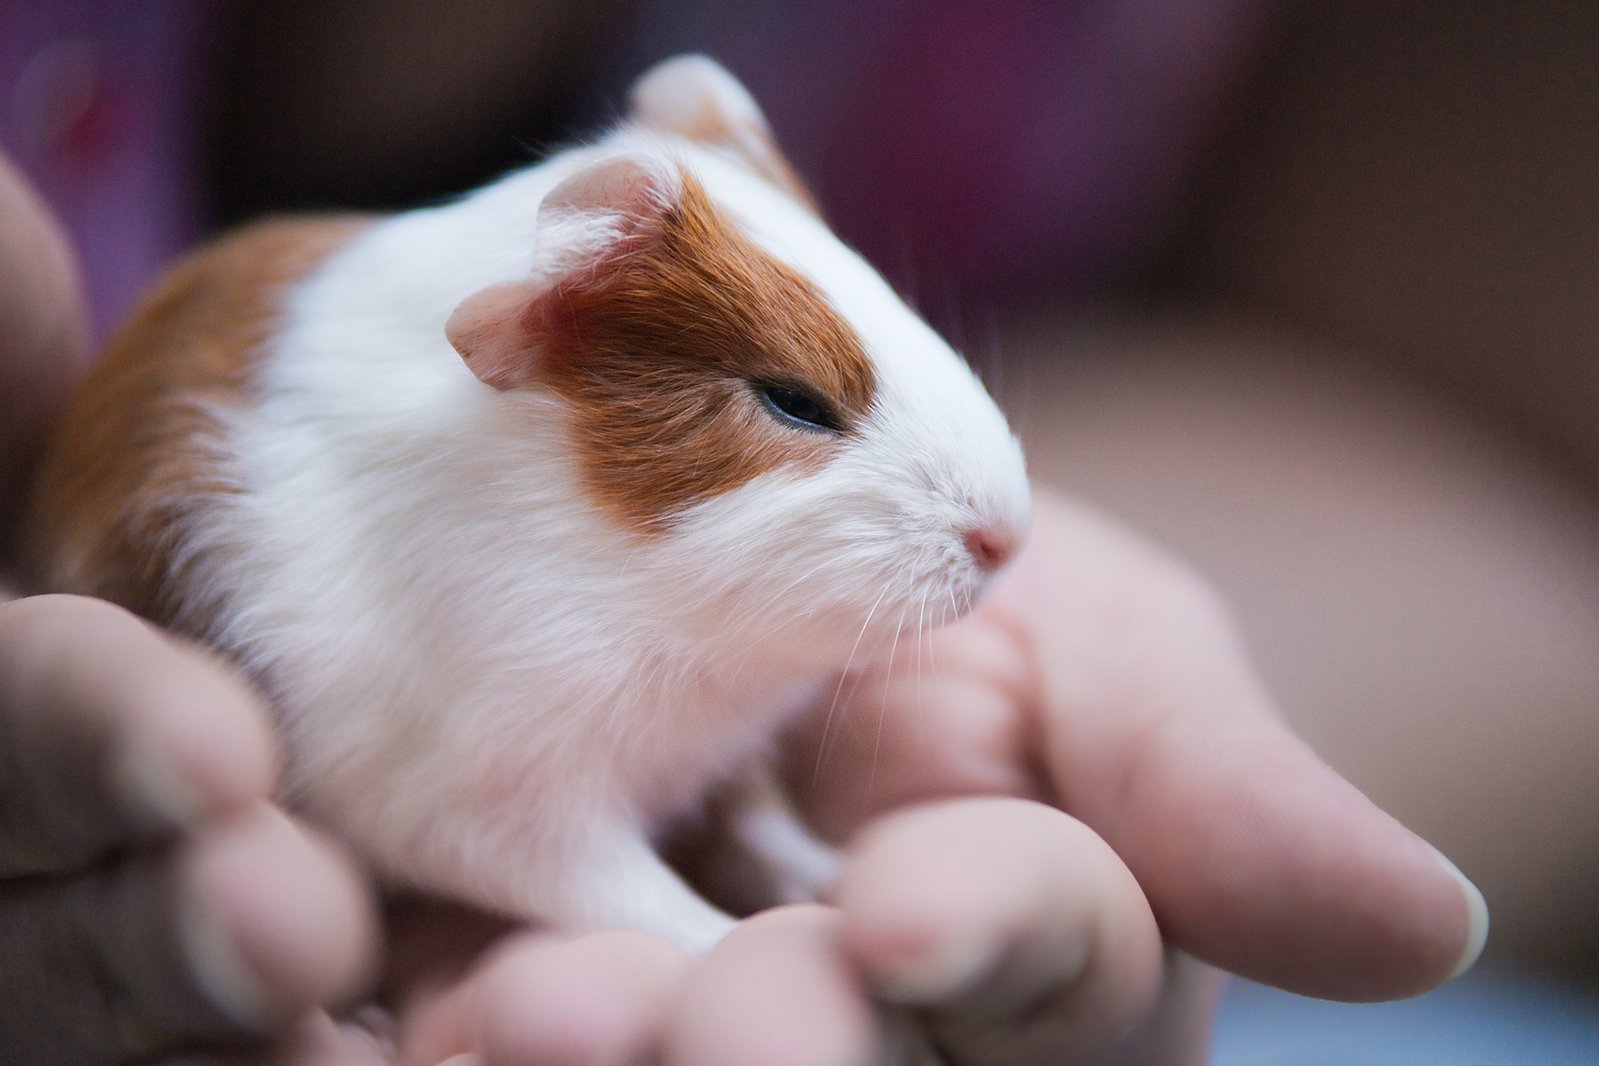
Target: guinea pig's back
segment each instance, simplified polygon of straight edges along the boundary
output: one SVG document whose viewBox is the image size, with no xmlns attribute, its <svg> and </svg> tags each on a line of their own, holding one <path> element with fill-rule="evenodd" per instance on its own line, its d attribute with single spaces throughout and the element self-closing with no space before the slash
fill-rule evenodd
<svg viewBox="0 0 1599 1066">
<path fill-rule="evenodd" d="M 181 575 L 175 569 L 185 522 L 217 495 L 237 491 L 227 472 L 220 413 L 250 403 L 251 381 L 278 330 L 285 294 L 369 223 L 357 216 L 276 219 L 247 227 L 183 259 L 163 277 L 114 336 L 99 363 L 78 386 L 49 438 L 24 521 L 22 550 L 34 580 L 44 589 L 95 595 L 162 622 L 193 630 L 204 628 L 203 620 L 185 616 Z"/>
</svg>

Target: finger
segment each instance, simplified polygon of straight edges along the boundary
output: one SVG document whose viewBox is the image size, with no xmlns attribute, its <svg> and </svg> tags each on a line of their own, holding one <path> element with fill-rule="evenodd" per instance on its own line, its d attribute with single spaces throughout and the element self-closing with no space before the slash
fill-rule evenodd
<svg viewBox="0 0 1599 1066">
<path fill-rule="evenodd" d="M 1487 913 L 1480 894 L 1431 847 L 1386 815 L 1322 763 L 1280 723 L 1223 610 L 1198 582 L 1112 526 L 1055 504 L 1040 507 L 1037 541 L 1047 543 L 994 599 L 993 610 L 1033 637 L 1040 691 L 1038 729 L 1045 762 L 1066 807 L 1105 838 L 1138 877 L 1164 929 L 1181 947 L 1224 968 L 1299 992 L 1332 998 L 1369 999 L 1414 995 L 1474 962 L 1486 937 Z M 1099 619 L 1097 636 L 1085 637 L 1081 619 Z M 1053 595 L 1022 594 L 1024 585 Z"/>
<path fill-rule="evenodd" d="M 875 1020 L 859 980 L 838 949 L 838 914 L 825 908 L 806 906 L 770 910 L 739 925 L 690 975 L 673 1007 L 666 1035 L 663 1060 L 669 1066 L 862 1066 L 875 1060 L 879 1038 Z"/>
<path fill-rule="evenodd" d="M 265 806 L 217 825 L 171 854 L 141 853 L 102 869 L 68 878 L 36 878 L 0 886 L 0 1000 L 7 1004 L 0 1026 L 0 1062 L 116 1062 L 194 1046 L 261 1041 L 286 1029 L 311 1008 L 338 1000 L 355 991 L 370 967 L 376 938 L 371 906 L 354 872 L 338 853 L 299 830 L 281 815 Z"/>
<path fill-rule="evenodd" d="M 1045 791 L 1035 771 L 1037 738 L 1027 717 L 1017 710 L 1037 703 L 1033 665 L 1012 633 L 982 614 L 930 634 L 917 648 L 895 655 L 894 661 L 868 666 L 844 682 L 829 712 L 808 717 L 785 749 L 785 779 L 818 831 L 840 841 L 883 812 L 926 800 L 963 795 L 996 795 L 1043 798 Z"/>
<path fill-rule="evenodd" d="M 996 1066 L 1042 1062 L 1094 1062 L 1127 1055 L 1150 1039 L 1166 979 L 1160 933 L 1136 880 L 1104 842 L 1080 823 L 1049 807 L 1016 799 L 975 799 L 925 806 L 886 816 L 853 842 L 838 893 L 844 945 L 880 996 L 921 1010 L 939 1044 L 953 1060 Z M 1181 1042 L 1203 1046 L 1203 1027 Z"/>
<path fill-rule="evenodd" d="M 130 841 L 148 838 L 266 796 L 275 776 L 274 749 L 263 712 L 247 687 L 228 670 L 197 650 L 168 639 L 128 613 L 103 601 L 71 596 L 41 596 L 0 605 L 0 877 L 73 870 Z"/>
<path fill-rule="evenodd" d="M 75 377 L 87 366 L 88 329 L 79 273 L 64 233 L 10 162 L 0 152 L 0 338 L 5 338 L 0 350 L 0 516 L 17 513 L 18 508 L 3 506 L 9 494 L 15 491 L 42 432 L 66 396 Z M 0 543 L 8 531 L 0 528 Z"/>
<path fill-rule="evenodd" d="M 633 932 L 608 932 L 563 943 L 547 939 L 535 940 L 503 956 L 488 972 L 484 981 L 481 1041 L 484 1066 L 619 1066 L 642 1061 L 664 1030 L 668 1009 L 690 968 L 690 956 L 659 937 Z"/>
<path fill-rule="evenodd" d="M 607 1064 L 633 1062 L 658 1036 L 666 1003 L 689 962 L 686 954 L 666 941 L 643 933 L 607 932 L 569 941 L 535 933 L 507 936 L 471 969 L 423 979 L 405 995 L 400 1011 L 400 1061 L 408 1066 L 429 1066 L 465 1055 L 488 1066 Z"/>
</svg>

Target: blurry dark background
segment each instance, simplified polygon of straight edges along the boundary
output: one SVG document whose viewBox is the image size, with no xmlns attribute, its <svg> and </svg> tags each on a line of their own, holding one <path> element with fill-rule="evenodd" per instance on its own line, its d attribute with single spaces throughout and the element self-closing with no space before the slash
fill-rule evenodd
<svg viewBox="0 0 1599 1066">
<path fill-rule="evenodd" d="M 906 284 L 928 285 L 947 300 L 1001 302 L 1042 286 L 1081 290 L 1145 268 L 1230 100 L 1240 88 L 1270 6 L 1255 0 L 974 4 L 956 1 L 662 4 L 641 0 L 579 5 L 480 0 L 457 7 L 416 0 L 346 0 L 331 20 L 322 9 L 298 3 L 241 4 L 227 31 L 235 55 L 223 65 L 217 207 L 225 219 L 301 204 L 392 206 L 466 189 L 527 160 L 530 150 L 582 136 L 615 119 L 630 80 L 656 59 L 687 50 L 707 51 L 734 70 L 763 104 L 796 166 L 808 177 L 839 231 Z"/>
<path fill-rule="evenodd" d="M 459 192 L 619 116 L 628 81 L 652 61 L 685 49 L 710 52 L 747 82 L 837 226 L 971 355 L 1019 424 L 1038 475 L 1100 504 L 1194 560 L 1227 592 L 1290 719 L 1342 772 L 1448 852 L 1485 891 L 1495 916 L 1491 963 L 1599 981 L 1599 5 L 1583 2 L 1078 0 L 1074 2 L 526 3 L 517 0 L 75 1 L 0 12 L 0 140 L 65 216 L 85 258 L 98 324 L 106 330 L 162 262 L 212 229 L 267 211 L 408 206 Z"/>
</svg>

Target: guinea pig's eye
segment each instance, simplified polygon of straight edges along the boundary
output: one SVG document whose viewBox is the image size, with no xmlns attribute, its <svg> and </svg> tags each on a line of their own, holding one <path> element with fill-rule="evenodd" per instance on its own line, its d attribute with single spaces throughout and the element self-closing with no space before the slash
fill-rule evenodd
<svg viewBox="0 0 1599 1066">
<path fill-rule="evenodd" d="M 831 406 L 826 400 L 803 388 L 766 383 L 756 385 L 756 391 L 769 410 L 782 421 L 808 429 L 841 432 L 843 427 Z"/>
</svg>

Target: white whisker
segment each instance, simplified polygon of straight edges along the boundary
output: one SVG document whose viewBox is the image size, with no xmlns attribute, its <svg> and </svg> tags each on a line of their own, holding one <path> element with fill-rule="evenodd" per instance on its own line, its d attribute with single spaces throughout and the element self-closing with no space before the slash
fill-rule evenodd
<svg viewBox="0 0 1599 1066">
<path fill-rule="evenodd" d="M 917 693 L 915 727 L 919 738 L 922 734 L 924 715 L 923 709 L 925 701 L 924 680 L 924 649 L 931 651 L 931 637 L 926 622 L 927 591 L 924 589 L 918 605 L 918 615 L 916 639 L 916 689 Z"/>
<path fill-rule="evenodd" d="M 849 675 L 854 659 L 875 614 L 890 589 L 885 585 L 863 622 L 840 677 L 824 723 L 822 735 L 819 741 L 816 764 L 813 771 L 813 783 L 819 780 L 832 725 L 842 693 L 844 684 Z"/>
<path fill-rule="evenodd" d="M 903 628 L 907 609 L 902 608 L 883 676 L 883 695 L 874 743 L 867 787 L 867 797 L 870 797 L 875 787 L 875 779 L 880 752 L 881 743 L 892 683 L 892 674 L 900 633 Z"/>
</svg>

